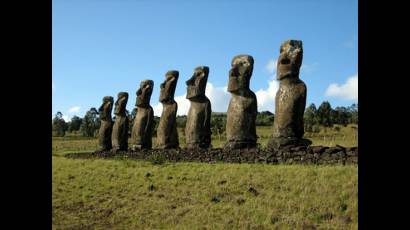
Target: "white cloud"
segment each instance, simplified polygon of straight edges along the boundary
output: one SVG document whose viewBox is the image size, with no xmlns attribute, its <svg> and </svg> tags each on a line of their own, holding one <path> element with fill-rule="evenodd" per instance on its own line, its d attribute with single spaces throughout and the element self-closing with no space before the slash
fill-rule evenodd
<svg viewBox="0 0 410 230">
<path fill-rule="evenodd" d="M 190 108 L 190 103 L 188 99 L 186 99 L 186 94 L 183 94 L 185 95 L 175 97 L 175 101 L 177 102 L 178 106 L 177 115 L 186 115 L 188 114 L 189 106 Z"/>
<path fill-rule="evenodd" d="M 62 118 L 63 118 L 65 122 L 67 122 L 71 121 L 71 117 L 70 119 L 67 115 L 63 115 Z"/>
<path fill-rule="evenodd" d="M 231 97 L 229 92 L 227 90 L 227 86 L 223 87 L 214 87 L 212 83 L 207 83 L 206 91 L 205 93 L 211 102 L 212 111 L 215 112 L 227 112 L 228 107 L 229 103 Z"/>
<path fill-rule="evenodd" d="M 79 112 L 81 107 L 77 106 L 75 106 L 71 108 L 67 111 L 71 114 L 76 113 L 78 113 Z"/>
<path fill-rule="evenodd" d="M 358 98 L 358 74 L 355 74 L 355 75 L 348 78 L 346 82 L 342 85 L 340 85 L 336 83 L 330 84 L 325 93 L 326 96 L 331 97 L 336 97 L 347 100 L 357 100 Z"/>
<path fill-rule="evenodd" d="M 227 87 L 214 87 L 212 83 L 207 83 L 206 91 L 205 93 L 211 102 L 212 111 L 217 112 L 226 112 L 227 110 L 230 98 L 230 94 L 227 91 Z M 175 96 L 175 100 L 178 105 L 177 115 L 187 115 L 189 110 L 190 105 L 190 101 L 186 97 L 186 93 L 180 96 Z M 162 103 L 158 103 L 153 106 L 154 115 L 160 117 L 163 109 Z"/>
<path fill-rule="evenodd" d="M 177 111 L 177 115 L 187 115 L 189 108 L 190 104 L 189 100 L 186 99 L 186 94 L 185 94 L 181 96 L 175 96 L 174 99 L 177 103 L 178 107 Z M 163 107 L 162 103 L 158 103 L 153 106 L 154 114 L 154 116 L 156 116 L 160 117 L 162 113 Z"/>
<path fill-rule="evenodd" d="M 259 112 L 264 111 L 269 111 L 273 113 L 275 109 L 275 98 L 277 91 L 279 88 L 279 82 L 273 76 L 273 79 L 272 79 L 268 82 L 269 86 L 267 89 L 261 89 L 257 91 L 255 93 L 257 97 L 258 106 L 258 110 Z"/>
<path fill-rule="evenodd" d="M 160 103 L 155 104 L 153 107 L 152 105 L 154 112 L 154 116 L 160 117 L 162 112 L 162 104 Z"/>
<path fill-rule="evenodd" d="M 177 111 L 177 115 L 187 115 L 189 109 L 190 103 L 188 99 L 186 99 L 186 94 L 185 94 L 181 96 L 175 96 L 174 99 L 177 103 L 178 107 Z M 153 106 L 154 114 L 154 116 L 156 116 L 160 117 L 162 113 L 163 107 L 164 106 L 160 103 L 157 103 L 157 104 Z"/>
<path fill-rule="evenodd" d="M 267 64 L 266 67 L 265 67 L 269 74 L 273 74 L 276 70 L 277 64 L 277 59 L 273 60 L 275 59 L 270 59 Z"/>
</svg>

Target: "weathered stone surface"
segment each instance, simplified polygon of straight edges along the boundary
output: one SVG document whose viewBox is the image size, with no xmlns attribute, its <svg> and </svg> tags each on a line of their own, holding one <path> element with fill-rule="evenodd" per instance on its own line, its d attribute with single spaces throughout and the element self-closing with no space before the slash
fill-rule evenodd
<svg viewBox="0 0 410 230">
<path fill-rule="evenodd" d="M 320 154 L 324 152 L 325 150 L 329 148 L 330 147 L 320 146 L 311 146 L 313 147 L 308 147 L 311 149 L 313 153 L 317 153 Z"/>
<path fill-rule="evenodd" d="M 299 151 L 305 151 L 307 148 L 307 146 L 294 146 L 296 147 L 292 147 L 291 150 L 296 152 Z"/>
<path fill-rule="evenodd" d="M 179 146 L 178 132 L 177 131 L 176 117 L 178 106 L 174 99 L 174 95 L 179 75 L 179 72 L 175 70 L 171 70 L 166 73 L 166 78 L 164 82 L 160 86 L 160 101 L 163 106 L 163 110 L 161 116 L 159 125 L 157 129 L 157 146 L 161 149 L 178 148 Z"/>
<path fill-rule="evenodd" d="M 302 41 L 294 40 L 288 40 L 283 43 L 280 48 L 280 55 L 277 63 L 277 78 L 280 82 L 280 86 L 275 99 L 275 117 L 273 138 L 269 141 L 268 146 L 274 149 L 278 149 L 289 144 L 307 146 L 311 144 L 311 140 L 303 139 L 304 131 L 303 118 L 306 102 L 307 89 L 305 83 L 299 79 L 299 72 L 302 62 L 303 54 Z"/>
<path fill-rule="evenodd" d="M 255 125 L 257 113 L 257 102 L 256 95 L 249 88 L 250 79 L 252 75 L 254 61 L 252 56 L 248 55 L 238 55 L 233 58 L 229 75 L 228 91 L 231 93 L 232 97 L 230 101 L 227 113 L 226 133 L 227 137 L 227 141 L 224 148 L 230 149 L 251 148 L 256 147 L 257 136 L 256 135 L 256 125 Z"/>
<path fill-rule="evenodd" d="M 331 147 L 327 149 L 323 152 L 329 154 L 332 154 L 342 151 L 344 152 L 344 149 L 341 149 L 337 147 Z"/>
<path fill-rule="evenodd" d="M 99 113 L 101 124 L 98 137 L 99 148 L 100 149 L 96 151 L 106 151 L 111 149 L 112 147 L 112 143 L 111 139 L 113 124 L 111 114 L 113 106 L 114 101 L 113 97 L 109 96 L 105 96 L 103 99 L 102 105 L 100 107 L 98 111 Z"/>
<path fill-rule="evenodd" d="M 275 152 L 271 150 L 255 148 L 251 149 L 222 149 L 218 148 L 214 149 L 207 149 L 158 149 L 135 151 L 130 151 L 123 154 L 128 158 L 145 159 L 154 162 L 163 162 L 164 160 L 177 162 L 178 161 L 195 161 L 212 163 L 219 161 L 234 163 L 264 163 L 275 164 L 279 163 L 294 164 L 357 164 L 358 154 L 354 156 L 346 156 L 343 152 L 339 152 L 332 154 L 327 153 L 323 154 L 309 154 L 301 152 Z M 108 152 L 97 152 L 87 157 L 101 157 L 108 158 L 114 156 Z"/>
<path fill-rule="evenodd" d="M 358 150 L 358 147 L 348 147 L 350 148 L 346 148 L 346 152 L 347 152 L 350 151 L 348 152 L 352 151 L 353 152 Z"/>
<path fill-rule="evenodd" d="M 132 150 L 151 149 L 152 147 L 152 137 L 154 122 L 154 114 L 153 109 L 150 105 L 150 100 L 154 86 L 154 82 L 151 80 L 143 80 L 140 84 L 140 88 L 138 89 L 136 94 L 137 96 L 136 105 L 137 111 L 132 130 L 131 137 Z"/>
<path fill-rule="evenodd" d="M 187 94 L 186 98 L 191 101 L 190 107 L 188 113 L 186 125 L 185 130 L 185 134 L 186 146 L 188 149 L 199 148 L 206 148 L 210 147 L 211 141 L 211 129 L 210 125 L 211 111 L 211 103 L 209 99 L 205 96 L 205 92 L 209 71 L 209 67 L 205 66 L 201 66 L 196 68 L 195 68 L 193 76 L 186 82 L 187 86 Z"/>
<path fill-rule="evenodd" d="M 126 151 L 128 148 L 128 138 L 129 120 L 126 114 L 126 105 L 128 101 L 128 93 L 126 92 L 119 92 L 118 95 L 117 101 L 115 103 L 115 107 L 114 112 L 115 116 L 115 120 L 112 133 L 112 149 L 114 153 L 118 151 Z"/>
</svg>

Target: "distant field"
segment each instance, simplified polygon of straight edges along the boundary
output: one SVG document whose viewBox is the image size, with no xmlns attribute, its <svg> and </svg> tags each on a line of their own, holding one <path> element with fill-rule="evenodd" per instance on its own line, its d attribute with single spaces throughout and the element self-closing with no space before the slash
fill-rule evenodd
<svg viewBox="0 0 410 230">
<path fill-rule="evenodd" d="M 157 166 L 147 161 L 120 159 L 70 159 L 63 157 L 65 153 L 92 151 L 97 148 L 96 138 L 85 138 L 77 136 L 68 136 L 61 138 L 53 138 L 52 177 L 52 221 L 53 229 L 234 229 L 358 229 L 358 183 L 357 166 L 319 166 L 248 164 L 166 163 Z M 328 130 L 326 134 L 322 133 L 315 134 L 312 139 L 315 144 L 352 146 L 357 144 L 353 137 L 352 127 L 342 127 L 340 131 Z M 262 144 L 266 143 L 270 134 L 270 127 L 257 127 Z M 225 141 L 216 139 L 212 143 L 217 147 Z"/>
</svg>

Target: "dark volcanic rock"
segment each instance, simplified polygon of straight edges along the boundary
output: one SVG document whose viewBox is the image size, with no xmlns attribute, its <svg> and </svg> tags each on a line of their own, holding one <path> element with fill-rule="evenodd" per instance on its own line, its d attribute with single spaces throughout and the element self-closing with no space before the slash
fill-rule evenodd
<svg viewBox="0 0 410 230">
<path fill-rule="evenodd" d="M 327 148 L 328 148 L 330 147 L 320 146 L 311 146 L 313 147 L 309 147 L 311 148 L 313 153 L 317 153 L 320 154 L 324 152 Z"/>
<path fill-rule="evenodd" d="M 163 105 L 163 109 L 160 120 L 157 130 L 157 142 L 158 148 L 163 149 L 167 149 L 178 148 L 179 146 L 178 132 L 177 131 L 176 117 L 178 106 L 174 99 L 175 90 L 179 75 L 179 72 L 175 70 L 171 70 L 166 73 L 166 79 L 160 86 L 160 101 Z"/>
<path fill-rule="evenodd" d="M 129 120 L 127 115 L 126 114 L 126 106 L 128 99 L 128 93 L 124 92 L 120 92 L 119 94 L 118 92 L 118 98 L 116 102 L 115 103 L 115 109 L 114 114 L 116 115 L 115 120 L 113 127 L 112 134 L 112 149 L 115 154 L 119 151 L 127 151 L 128 147 L 128 138 Z"/>
<path fill-rule="evenodd" d="M 302 41 L 296 40 L 288 40 L 283 43 L 280 48 L 280 53 L 277 64 L 277 78 L 280 82 L 280 86 L 275 99 L 275 117 L 273 137 L 268 143 L 269 148 L 278 149 L 286 145 L 296 145 L 309 146 L 312 142 L 303 138 L 304 132 L 303 118 L 306 102 L 306 97 L 307 91 L 305 83 L 299 79 L 300 68 L 302 64 L 303 54 Z"/>
<path fill-rule="evenodd" d="M 99 114 L 101 123 L 98 136 L 99 150 L 96 151 L 104 151 L 111 150 L 112 146 L 112 139 L 111 139 L 113 124 L 111 114 L 113 106 L 113 97 L 109 96 L 105 96 L 103 99 L 103 103 L 100 107 L 99 110 Z"/>
<path fill-rule="evenodd" d="M 136 106 L 137 111 L 132 130 L 131 137 L 132 150 L 148 149 L 152 149 L 152 139 L 154 116 L 153 108 L 150 105 L 150 100 L 154 85 L 154 82 L 151 80 L 144 80 L 140 82 L 140 87 L 137 91 L 137 95 Z"/>
<path fill-rule="evenodd" d="M 280 163 L 293 164 L 357 164 L 358 160 L 358 152 L 345 152 L 337 147 L 328 148 L 321 146 L 316 146 L 303 151 L 273 151 L 269 149 L 261 149 L 257 148 L 245 149 L 220 149 L 222 148 L 193 150 L 191 149 L 156 149 L 135 151 L 129 150 L 128 152 L 124 151 L 119 151 L 115 154 L 110 151 L 101 151 L 90 153 L 85 153 L 67 154 L 64 156 L 71 158 L 116 158 L 143 159 L 151 161 L 154 164 L 161 164 L 167 161 L 173 162 L 184 161 L 193 161 L 211 163 L 221 161 L 231 163 L 261 163 L 276 164 Z M 317 149 L 325 151 L 322 154 L 316 153 L 312 151 Z"/>
<path fill-rule="evenodd" d="M 189 149 L 208 148 L 211 142 L 211 128 L 210 124 L 211 112 L 211 103 L 209 99 L 205 96 L 205 92 L 209 71 L 209 67 L 205 66 L 201 66 L 196 68 L 195 68 L 193 76 L 186 82 L 187 86 L 187 94 L 186 98 L 190 101 L 190 107 L 188 113 L 187 120 L 185 128 L 185 136 L 187 148 Z"/>
<path fill-rule="evenodd" d="M 256 147 L 256 143 L 257 139 L 256 130 L 257 102 L 255 93 L 250 90 L 249 85 L 253 70 L 254 61 L 252 56 L 248 55 L 236 55 L 231 62 L 231 67 L 229 74 L 228 91 L 232 94 L 227 113 L 226 131 L 227 139 L 225 146 L 226 149 L 235 149 L 252 148 Z"/>
</svg>

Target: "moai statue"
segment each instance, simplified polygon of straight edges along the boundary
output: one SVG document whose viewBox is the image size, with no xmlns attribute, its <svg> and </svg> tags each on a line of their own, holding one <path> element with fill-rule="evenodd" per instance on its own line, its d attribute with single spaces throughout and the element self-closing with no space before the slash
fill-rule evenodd
<svg viewBox="0 0 410 230">
<path fill-rule="evenodd" d="M 299 73 L 302 62 L 303 54 L 302 41 L 296 40 L 288 40 L 283 43 L 280 48 L 280 55 L 277 64 L 277 78 L 280 82 L 280 86 L 275 99 L 275 114 L 273 138 L 268 143 L 268 147 L 276 149 L 289 145 L 303 145 L 307 146 L 312 143 L 306 139 L 302 139 L 304 132 L 303 117 L 305 108 L 307 91 L 306 86 L 299 78 Z"/>
<path fill-rule="evenodd" d="M 252 56 L 248 55 L 238 55 L 233 58 L 229 75 L 228 91 L 231 93 L 232 97 L 230 101 L 227 113 L 227 121 L 226 126 L 227 142 L 224 147 L 230 149 L 252 148 L 256 147 L 257 138 L 255 125 L 257 113 L 257 99 L 255 94 L 249 88 L 249 84 L 252 74 L 254 61 Z"/>
<path fill-rule="evenodd" d="M 106 96 L 103 98 L 103 102 L 98 111 L 101 123 L 98 136 L 99 150 L 97 151 L 107 151 L 111 149 L 112 147 L 111 137 L 113 124 L 111 114 L 113 106 L 113 97 L 109 96 Z"/>
<path fill-rule="evenodd" d="M 177 130 L 176 117 L 178 107 L 176 102 L 174 100 L 174 95 L 179 75 L 179 71 L 171 70 L 166 73 L 166 78 L 164 82 L 160 86 L 160 97 L 159 101 L 163 104 L 163 109 L 160 120 L 159 125 L 157 129 L 157 144 L 158 148 L 163 149 L 178 148 L 179 146 L 178 134 Z"/>
<path fill-rule="evenodd" d="M 132 150 L 151 149 L 152 147 L 152 133 L 153 129 L 154 117 L 153 109 L 150 105 L 150 100 L 153 89 L 154 83 L 152 80 L 144 80 L 140 82 L 140 87 L 137 91 L 137 95 L 136 106 L 137 111 L 132 130 L 131 137 Z"/>
<path fill-rule="evenodd" d="M 124 92 L 119 92 L 118 95 L 117 101 L 115 103 L 115 107 L 114 112 L 115 116 L 115 120 L 112 133 L 112 150 L 114 153 L 118 151 L 126 151 L 128 148 L 128 138 L 129 120 L 127 115 L 126 114 L 126 106 L 128 99 L 128 93 Z"/>
<path fill-rule="evenodd" d="M 187 95 L 186 97 L 191 103 L 187 118 L 185 130 L 186 147 L 189 149 L 206 148 L 210 147 L 211 139 L 210 121 L 211 113 L 211 104 L 209 99 L 205 96 L 205 92 L 209 71 L 209 67 L 205 66 L 202 66 L 195 68 L 193 76 L 186 82 L 187 88 Z"/>
</svg>

